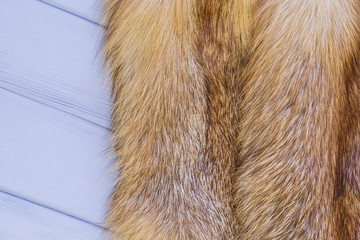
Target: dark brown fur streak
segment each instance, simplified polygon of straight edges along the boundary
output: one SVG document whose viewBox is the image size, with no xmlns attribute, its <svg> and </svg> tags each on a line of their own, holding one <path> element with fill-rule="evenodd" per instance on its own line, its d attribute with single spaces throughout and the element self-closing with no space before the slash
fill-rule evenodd
<svg viewBox="0 0 360 240">
<path fill-rule="evenodd" d="M 118 160 L 115 169 L 118 175 L 105 224 L 109 231 L 111 239 L 144 240 L 198 240 L 289 239 L 360 240 L 360 1 L 355 0 L 104 0 L 105 32 L 103 51 L 112 82 L 114 104 L 112 116 L 113 148 Z"/>
</svg>

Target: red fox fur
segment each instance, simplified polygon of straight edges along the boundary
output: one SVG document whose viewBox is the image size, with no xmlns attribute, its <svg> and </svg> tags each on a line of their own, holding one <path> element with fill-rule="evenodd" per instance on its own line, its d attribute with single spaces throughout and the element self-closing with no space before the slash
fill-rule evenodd
<svg viewBox="0 0 360 240">
<path fill-rule="evenodd" d="M 225 240 L 262 239 L 351 240 L 360 239 L 360 1 L 355 0 L 105 0 L 104 8 L 106 28 L 103 50 L 112 81 L 114 103 L 113 114 L 113 147 L 118 159 L 116 167 L 119 175 L 110 203 L 106 224 L 113 239 L 142 240 Z"/>
</svg>

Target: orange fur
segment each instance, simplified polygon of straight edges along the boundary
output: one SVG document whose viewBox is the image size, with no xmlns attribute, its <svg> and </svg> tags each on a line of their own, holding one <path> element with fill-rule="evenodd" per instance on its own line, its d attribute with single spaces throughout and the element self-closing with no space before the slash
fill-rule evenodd
<svg viewBox="0 0 360 240">
<path fill-rule="evenodd" d="M 358 77 L 347 79 L 353 74 L 355 61 L 359 56 L 359 2 L 355 0 L 306 0 L 302 1 L 284 0 L 267 0 L 258 5 L 255 20 L 252 51 L 249 62 L 244 71 L 245 85 L 243 91 L 243 101 L 240 111 L 242 115 L 239 139 L 241 147 L 239 158 L 239 167 L 236 172 L 235 199 L 237 206 L 236 215 L 240 223 L 238 239 L 341 239 L 336 237 L 336 227 L 342 228 L 342 222 L 338 222 L 335 216 L 335 189 L 339 183 L 336 182 L 337 156 L 344 154 L 337 151 L 344 141 L 338 142 L 342 129 L 344 111 L 349 111 L 349 104 L 354 106 L 352 114 L 357 115 L 359 104 L 348 102 L 347 81 L 358 81 Z M 359 144 L 350 139 L 351 149 Z M 360 95 L 355 87 L 350 94 Z M 358 204 L 359 199 L 352 195 L 352 200 Z M 351 129 L 358 139 L 358 130 Z M 359 161 L 358 155 L 354 160 Z"/>
<path fill-rule="evenodd" d="M 347 240 L 360 239 L 360 78 L 359 68 L 360 46 L 360 2 L 355 0 L 104 0 L 106 31 L 103 50 L 112 80 L 114 106 L 112 115 L 114 151 L 119 160 L 115 167 L 119 174 L 112 197 L 106 223 L 113 239 L 146 240 L 174 239 L 178 240 L 277 239 L 306 239 Z"/>
<path fill-rule="evenodd" d="M 232 98 L 227 96 L 226 74 L 228 62 L 233 61 L 239 62 L 239 59 L 229 59 L 231 52 L 240 49 L 247 44 L 249 36 L 239 31 L 229 32 L 227 28 L 229 24 L 247 29 L 246 24 L 251 24 L 246 15 L 233 13 L 231 9 L 247 10 L 241 2 L 229 1 L 225 5 L 218 1 L 175 0 L 161 1 L 128 0 L 110 1 L 105 2 L 107 27 L 105 39 L 104 52 L 112 74 L 114 103 L 113 119 L 115 151 L 119 159 L 117 168 L 121 172 L 112 197 L 107 223 L 115 238 L 132 239 L 230 239 L 233 235 L 231 181 L 234 160 L 232 150 L 231 119 L 230 102 Z M 222 24 L 218 22 L 218 18 L 225 20 Z M 228 35 L 227 40 L 222 37 Z"/>
</svg>

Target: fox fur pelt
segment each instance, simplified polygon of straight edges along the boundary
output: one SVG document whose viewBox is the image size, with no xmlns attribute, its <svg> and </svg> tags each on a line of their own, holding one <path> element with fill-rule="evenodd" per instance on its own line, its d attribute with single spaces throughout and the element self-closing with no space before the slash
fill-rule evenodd
<svg viewBox="0 0 360 240">
<path fill-rule="evenodd" d="M 114 151 L 119 160 L 115 167 L 118 177 L 111 199 L 106 223 L 112 239 L 141 240 L 225 240 L 260 239 L 353 240 L 360 239 L 360 15 L 360 0 L 104 0 L 105 32 L 103 51 L 112 82 L 112 92 L 114 103 L 112 118 Z"/>
</svg>

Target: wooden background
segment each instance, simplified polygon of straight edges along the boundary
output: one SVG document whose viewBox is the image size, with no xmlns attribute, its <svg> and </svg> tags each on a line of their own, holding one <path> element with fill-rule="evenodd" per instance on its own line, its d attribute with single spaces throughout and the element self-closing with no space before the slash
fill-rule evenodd
<svg viewBox="0 0 360 240">
<path fill-rule="evenodd" d="M 0 0 L 0 240 L 84 240 L 104 239 L 104 231 L 100 226 L 106 212 L 106 204 L 111 192 L 114 175 L 110 170 L 115 159 L 110 152 L 109 119 L 111 104 L 109 85 L 103 72 L 99 48 L 101 44 L 102 30 L 100 16 L 101 2 L 95 0 Z"/>
</svg>

